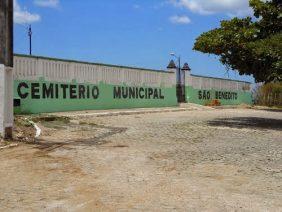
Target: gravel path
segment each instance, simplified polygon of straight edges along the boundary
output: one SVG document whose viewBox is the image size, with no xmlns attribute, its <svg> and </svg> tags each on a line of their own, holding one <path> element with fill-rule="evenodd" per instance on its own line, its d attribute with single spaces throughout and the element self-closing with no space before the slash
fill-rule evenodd
<svg viewBox="0 0 282 212">
<path fill-rule="evenodd" d="M 74 117 L 70 124 L 56 123 L 41 124 L 43 133 L 37 145 L 22 144 L 15 148 L 0 150 L 0 199 L 1 211 L 28 210 L 71 211 L 252 211 L 282 211 L 282 113 L 273 111 L 242 109 L 204 110 L 196 111 L 186 111 L 104 117 Z"/>
</svg>

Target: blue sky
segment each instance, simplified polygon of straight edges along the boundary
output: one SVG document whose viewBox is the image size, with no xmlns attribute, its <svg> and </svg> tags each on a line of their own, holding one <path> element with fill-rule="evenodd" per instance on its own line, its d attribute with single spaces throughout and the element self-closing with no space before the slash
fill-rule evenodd
<svg viewBox="0 0 282 212">
<path fill-rule="evenodd" d="M 202 33 L 219 26 L 220 20 L 229 18 L 235 15 L 244 16 L 251 13 L 247 0 L 130 0 L 15 0 L 15 26 L 14 47 L 16 53 L 28 54 L 28 45 L 27 28 L 28 24 L 32 24 L 33 32 L 33 54 L 36 55 L 105 63 L 160 69 L 165 69 L 171 57 L 169 53 L 174 52 L 182 57 L 182 62 L 188 62 L 192 69 L 192 73 L 202 75 L 252 81 L 250 76 L 240 76 L 232 71 L 227 72 L 224 66 L 220 64 L 214 55 L 206 55 L 192 50 L 195 39 Z"/>
</svg>

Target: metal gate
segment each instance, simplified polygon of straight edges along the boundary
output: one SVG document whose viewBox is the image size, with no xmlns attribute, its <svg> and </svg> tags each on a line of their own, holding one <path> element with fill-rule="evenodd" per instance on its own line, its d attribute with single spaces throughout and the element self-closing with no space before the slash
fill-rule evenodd
<svg viewBox="0 0 282 212">
<path fill-rule="evenodd" d="M 182 103 L 186 102 L 185 93 L 185 71 L 186 70 L 178 68 L 180 69 L 178 69 L 178 74 L 176 75 L 177 77 L 177 81 L 176 90 L 178 103 Z"/>
<path fill-rule="evenodd" d="M 177 94 L 177 97 L 178 103 L 182 103 L 186 102 L 185 95 L 185 85 L 177 84 L 176 90 Z"/>
</svg>

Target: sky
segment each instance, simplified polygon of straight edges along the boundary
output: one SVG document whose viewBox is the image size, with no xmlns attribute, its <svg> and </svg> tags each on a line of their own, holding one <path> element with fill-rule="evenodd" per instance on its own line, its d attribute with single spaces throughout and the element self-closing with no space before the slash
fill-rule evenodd
<svg viewBox="0 0 282 212">
<path fill-rule="evenodd" d="M 220 20 L 229 19 L 235 16 L 244 17 L 253 13 L 249 7 L 248 0 L 14 0 L 14 53 L 29 54 L 28 25 L 32 24 L 33 36 L 33 55 L 79 60 L 92 62 L 139 67 L 161 70 L 165 70 L 172 57 L 171 52 L 181 56 L 182 63 L 188 62 L 193 74 L 250 81 L 254 81 L 251 76 L 241 76 L 236 72 L 225 68 L 214 55 L 208 55 L 192 50 L 195 39 L 204 32 L 220 26 Z"/>
</svg>

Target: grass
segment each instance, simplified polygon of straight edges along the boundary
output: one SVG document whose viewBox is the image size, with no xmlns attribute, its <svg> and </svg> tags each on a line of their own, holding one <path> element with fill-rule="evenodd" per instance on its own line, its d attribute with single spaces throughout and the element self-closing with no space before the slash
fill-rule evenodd
<svg viewBox="0 0 282 212">
<path fill-rule="evenodd" d="M 52 115 L 48 116 L 44 116 L 40 115 L 41 116 L 35 116 L 31 118 L 33 122 L 42 124 L 44 127 L 51 128 L 59 129 L 64 128 L 70 123 L 70 118 L 62 116 L 56 116 Z"/>
<path fill-rule="evenodd" d="M 51 115 L 49 116 L 37 116 L 32 118 L 32 121 L 37 122 L 41 122 L 39 123 L 46 122 L 61 122 L 65 124 L 71 123 L 70 122 L 70 118 L 62 116 L 57 116 Z"/>
</svg>

